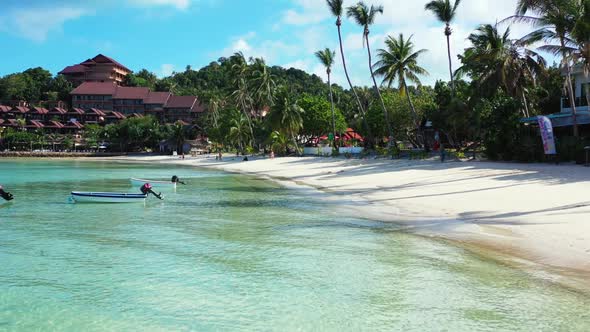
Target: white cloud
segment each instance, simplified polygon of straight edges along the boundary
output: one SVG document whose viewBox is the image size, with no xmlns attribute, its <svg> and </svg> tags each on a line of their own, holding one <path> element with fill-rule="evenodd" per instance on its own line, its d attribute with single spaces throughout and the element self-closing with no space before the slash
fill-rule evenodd
<svg viewBox="0 0 590 332">
<path fill-rule="evenodd" d="M 128 0 L 131 4 L 139 6 L 147 7 L 154 6 L 171 6 L 176 8 L 180 10 L 186 10 L 191 5 L 191 0 Z"/>
<path fill-rule="evenodd" d="M 174 71 L 174 65 L 170 64 L 163 64 L 162 63 L 160 73 L 161 71 L 161 77 L 166 77 L 172 75 L 172 74 Z"/>
<path fill-rule="evenodd" d="M 77 19 L 92 12 L 82 8 L 66 7 L 44 8 L 40 7 L 38 8 L 20 8 L 9 11 L 5 17 L 0 16 L 0 21 L 6 22 L 3 28 L 8 32 L 12 32 L 34 41 L 38 42 L 42 42 L 46 40 L 50 32 L 55 31 L 61 31 L 63 24 L 68 21 Z"/>
</svg>

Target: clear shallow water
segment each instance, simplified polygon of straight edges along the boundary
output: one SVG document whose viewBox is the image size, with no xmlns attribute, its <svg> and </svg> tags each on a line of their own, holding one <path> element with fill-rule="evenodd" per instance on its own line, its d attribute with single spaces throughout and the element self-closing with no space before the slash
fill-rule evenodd
<svg viewBox="0 0 590 332">
<path fill-rule="evenodd" d="M 0 160 L 0 182 L 17 196 L 15 203 L 0 205 L 0 330 L 19 331 L 43 330 L 72 331 L 299 330 L 354 331 L 590 331 L 590 298 L 530 277 L 526 273 L 497 264 L 446 244 L 398 232 L 388 226 L 338 215 L 335 207 L 272 183 L 237 175 L 169 166 L 126 165 L 92 162 L 18 161 Z M 189 185 L 167 194 L 165 201 L 126 205 L 66 204 L 70 190 L 132 191 L 128 177 L 167 179 L 174 174 L 189 179 Z"/>
</svg>

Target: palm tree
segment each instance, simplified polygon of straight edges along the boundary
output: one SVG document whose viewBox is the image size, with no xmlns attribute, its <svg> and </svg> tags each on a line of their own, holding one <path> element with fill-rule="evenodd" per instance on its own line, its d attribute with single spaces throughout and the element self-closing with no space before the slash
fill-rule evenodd
<svg viewBox="0 0 590 332">
<path fill-rule="evenodd" d="M 299 153 L 299 149 L 296 137 L 299 131 L 303 126 L 303 120 L 302 115 L 304 111 L 296 102 L 292 103 L 289 97 L 284 97 L 281 104 L 276 106 L 268 116 L 268 120 L 273 128 L 278 131 L 284 132 L 286 135 L 290 136 L 296 149 L 297 153 Z"/>
<path fill-rule="evenodd" d="M 373 70 L 369 39 L 370 32 L 369 28 L 374 22 L 378 13 L 383 14 L 383 7 L 371 5 L 370 8 L 362 1 L 356 5 L 347 8 L 347 16 L 353 18 L 357 24 L 363 27 L 363 33 L 364 43 L 366 43 L 368 54 L 369 67 L 375 90 L 381 104 L 384 115 L 385 125 L 387 128 L 389 136 L 388 145 L 395 144 L 387 110 L 380 92 Z"/>
<path fill-rule="evenodd" d="M 234 84 L 234 91 L 232 96 L 236 105 L 242 112 L 246 118 L 249 127 L 252 140 L 255 141 L 251 117 L 251 111 L 254 102 L 249 89 L 248 74 L 249 69 L 248 64 L 242 52 L 237 52 L 229 58 L 232 63 L 232 74 L 234 78 L 233 82 Z"/>
<path fill-rule="evenodd" d="M 315 53 L 316 56 L 325 67 L 328 79 L 328 84 L 329 88 L 331 105 L 332 117 L 333 132 L 334 142 L 334 146 L 336 146 L 336 138 L 335 115 L 334 102 L 331 81 L 331 69 L 334 63 L 335 52 L 327 48 L 325 50 L 321 50 Z"/>
<path fill-rule="evenodd" d="M 263 58 L 256 58 L 252 64 L 252 78 L 251 82 L 254 99 L 259 108 L 256 110 L 260 111 L 263 107 L 270 107 L 274 105 L 274 93 L 276 88 L 275 77 L 269 70 Z"/>
<path fill-rule="evenodd" d="M 576 18 L 579 14 L 580 6 L 583 0 L 518 0 L 516 14 L 507 18 L 503 21 L 511 21 L 529 23 L 537 29 L 523 38 L 530 44 L 543 40 L 548 41 L 554 40 L 559 42 L 560 52 L 562 59 L 562 64 L 566 72 L 566 86 L 572 110 L 573 129 L 573 133 L 575 137 L 579 136 L 575 95 L 572 82 L 571 73 L 571 54 L 567 47 L 568 37 L 575 27 Z"/>
<path fill-rule="evenodd" d="M 361 114 L 364 126 L 367 132 L 367 136 L 372 140 L 372 135 L 366 119 L 366 108 L 364 108 L 362 104 L 358 94 L 352 83 L 347 69 L 346 60 L 344 54 L 341 29 L 343 10 L 343 0 L 327 0 L 327 3 L 333 15 L 337 17 L 336 24 L 338 32 L 341 58 L 344 70 L 349 86 L 354 95 L 358 105 L 360 114 Z"/>
<path fill-rule="evenodd" d="M 178 121 L 170 127 L 169 138 L 170 139 L 175 143 L 177 151 L 179 154 L 183 152 L 183 147 L 184 143 L 186 140 L 186 129 L 183 123 L 179 121 Z"/>
<path fill-rule="evenodd" d="M 447 42 L 447 46 L 449 66 L 449 70 L 451 82 L 451 86 L 453 93 L 455 89 L 454 85 L 454 81 L 452 65 L 452 61 L 450 43 L 450 37 L 452 33 L 452 30 L 450 26 L 456 15 L 457 9 L 461 1 L 462 0 L 455 0 L 452 6 L 450 0 L 433 0 L 425 5 L 425 9 L 430 11 L 434 13 L 437 18 L 440 22 L 445 23 L 445 29 L 444 33 L 446 37 Z"/>
<path fill-rule="evenodd" d="M 427 75 L 428 73 L 425 69 L 418 65 L 418 57 L 427 50 L 423 49 L 414 52 L 414 45 L 411 40 L 411 36 L 405 40 L 403 34 L 400 34 L 397 40 L 389 35 L 385 42 L 387 48 L 378 50 L 378 55 L 380 59 L 375 65 L 376 68 L 375 73 L 383 78 L 383 83 L 387 83 L 388 87 L 391 87 L 392 83 L 397 80 L 400 93 L 406 95 L 410 108 L 412 112 L 416 129 L 417 137 L 421 131 L 420 122 L 409 92 L 407 84 L 408 81 L 420 85 L 421 83 L 418 75 Z M 420 142 L 419 136 L 416 142 Z"/>
<path fill-rule="evenodd" d="M 231 118 L 230 125 L 229 139 L 234 142 L 233 143 L 238 145 L 239 150 L 243 153 L 245 152 L 245 148 L 251 143 L 249 140 L 248 129 L 249 123 L 246 117 L 242 114 L 237 113 L 240 114 L 232 119 Z"/>
<path fill-rule="evenodd" d="M 526 96 L 529 87 L 535 86 L 537 77 L 543 73 L 546 66 L 545 61 L 539 54 L 526 48 L 526 42 L 510 39 L 510 31 L 508 27 L 504 33 L 499 32 L 496 25 L 487 24 L 481 26 L 467 38 L 473 46 L 466 49 L 464 55 L 460 56 L 463 66 L 458 69 L 456 75 L 459 76 L 468 73 L 479 91 L 483 91 L 483 95 L 495 93 L 498 87 L 511 96 L 522 100 L 524 108 L 523 115 L 530 116 Z"/>
</svg>

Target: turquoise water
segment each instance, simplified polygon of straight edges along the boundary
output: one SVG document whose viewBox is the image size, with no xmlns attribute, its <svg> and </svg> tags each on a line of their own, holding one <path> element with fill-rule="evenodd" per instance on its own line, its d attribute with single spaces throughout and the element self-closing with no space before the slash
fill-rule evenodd
<svg viewBox="0 0 590 332">
<path fill-rule="evenodd" d="M 0 331 L 187 331 L 264 330 L 289 331 L 590 331 L 590 298 L 532 277 L 525 273 L 484 259 L 447 244 L 402 233 L 390 226 L 340 215 L 336 207 L 299 191 L 282 188 L 276 184 L 243 176 L 188 168 L 87 162 L 0 160 L 0 180 L 18 199 L 13 203 L 0 205 Z M 167 194 L 164 202 L 152 200 L 145 204 L 117 205 L 67 204 L 67 195 L 72 190 L 105 191 L 134 191 L 127 180 L 130 176 L 165 179 L 174 174 L 189 180 L 189 185 Z"/>
</svg>

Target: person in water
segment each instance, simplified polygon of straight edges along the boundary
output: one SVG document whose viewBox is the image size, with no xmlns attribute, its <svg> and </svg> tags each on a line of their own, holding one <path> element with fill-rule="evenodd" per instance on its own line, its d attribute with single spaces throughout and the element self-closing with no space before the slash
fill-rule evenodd
<svg viewBox="0 0 590 332">
<path fill-rule="evenodd" d="M 185 185 L 186 185 L 186 183 L 182 181 L 175 175 L 174 175 L 171 180 L 172 183 L 179 183 Z"/>
<path fill-rule="evenodd" d="M 158 193 L 160 194 L 154 192 L 151 185 L 149 183 L 145 183 L 140 189 L 143 194 L 147 195 L 152 194 L 157 198 L 161 200 L 163 199 L 161 193 Z"/>
<path fill-rule="evenodd" d="M 14 199 L 13 195 L 11 193 L 4 191 L 3 187 L 0 184 L 0 198 L 1 196 L 4 200 L 9 201 Z"/>
</svg>

